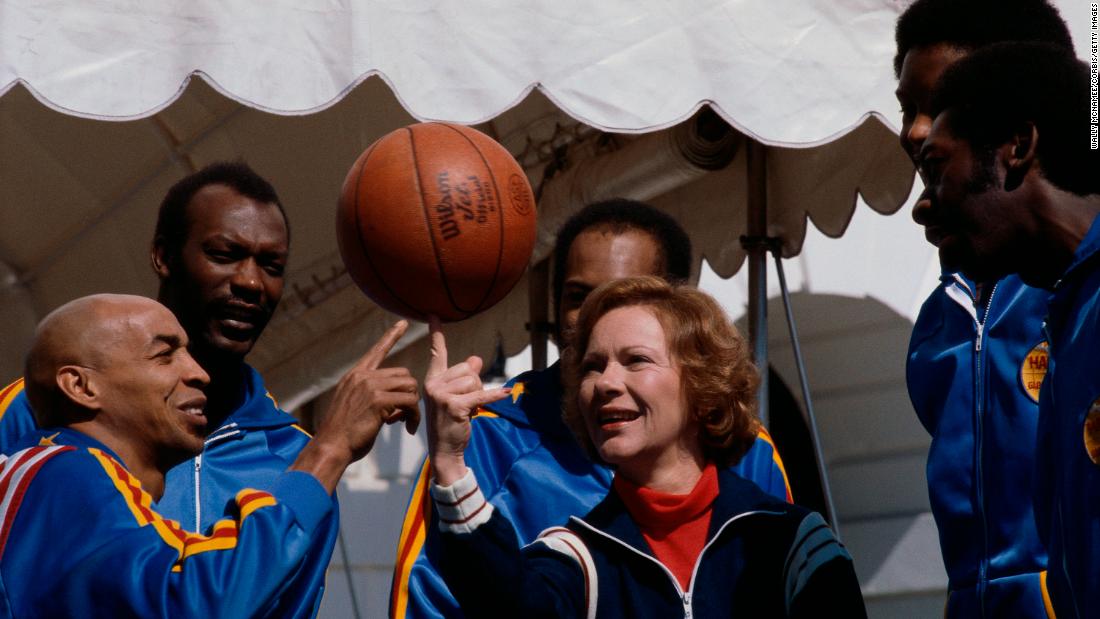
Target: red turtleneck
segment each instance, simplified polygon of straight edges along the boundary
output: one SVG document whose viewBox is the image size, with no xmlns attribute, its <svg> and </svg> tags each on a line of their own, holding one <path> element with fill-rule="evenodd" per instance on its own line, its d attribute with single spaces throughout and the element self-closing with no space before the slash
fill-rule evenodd
<svg viewBox="0 0 1100 619">
<path fill-rule="evenodd" d="M 613 486 L 656 556 L 675 576 L 684 591 L 688 591 L 694 566 L 706 542 L 706 537 L 711 518 L 713 502 L 718 495 L 718 484 L 716 468 L 711 462 L 704 469 L 702 475 L 690 493 L 683 495 L 664 493 L 637 486 L 620 476 L 614 477 Z"/>
</svg>

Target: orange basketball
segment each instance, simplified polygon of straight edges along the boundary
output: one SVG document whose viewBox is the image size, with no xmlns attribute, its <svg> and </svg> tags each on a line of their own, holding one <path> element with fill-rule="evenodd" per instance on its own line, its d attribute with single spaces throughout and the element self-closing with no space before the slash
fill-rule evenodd
<svg viewBox="0 0 1100 619">
<path fill-rule="evenodd" d="M 460 321 L 488 308 L 505 296 L 519 280 L 529 262 L 535 238 L 536 217 L 534 196 L 523 169 L 501 145 L 479 131 L 463 126 L 435 122 L 410 125 L 389 133 L 368 147 L 353 165 L 344 182 L 337 212 L 337 235 L 341 255 L 351 277 L 366 294 L 382 308 L 419 321 L 434 313 L 445 321 Z"/>
</svg>

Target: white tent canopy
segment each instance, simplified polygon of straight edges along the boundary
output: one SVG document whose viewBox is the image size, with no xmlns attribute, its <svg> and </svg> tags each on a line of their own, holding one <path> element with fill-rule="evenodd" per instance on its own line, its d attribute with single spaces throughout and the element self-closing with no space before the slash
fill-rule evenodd
<svg viewBox="0 0 1100 619">
<path fill-rule="evenodd" d="M 493 119 L 523 100 L 536 86 L 564 112 L 587 124 L 609 131 L 647 131 L 672 125 L 687 117 L 704 102 L 710 102 L 739 130 L 767 144 L 810 144 L 824 142 L 857 126 L 869 111 L 893 110 L 892 28 L 900 2 L 885 0 L 740 0 L 592 2 L 381 0 L 301 0 L 279 2 L 188 0 L 138 3 L 121 0 L 3 0 L 0 11 L 0 92 L 21 80 L 46 104 L 66 113 L 97 118 L 134 118 L 152 115 L 179 97 L 190 74 L 201 73 L 226 96 L 250 107 L 285 114 L 313 113 L 334 105 L 370 75 L 381 75 L 413 117 L 475 124 Z"/>
</svg>

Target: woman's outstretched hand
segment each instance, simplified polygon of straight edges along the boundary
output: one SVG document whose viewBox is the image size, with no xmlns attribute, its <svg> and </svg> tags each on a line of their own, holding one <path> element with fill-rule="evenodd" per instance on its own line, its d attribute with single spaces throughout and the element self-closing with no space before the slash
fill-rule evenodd
<svg viewBox="0 0 1100 619">
<path fill-rule="evenodd" d="M 424 398 L 428 427 L 428 442 L 429 458 L 435 483 L 448 487 L 466 474 L 464 452 L 470 438 L 470 427 L 471 417 L 478 407 L 505 397 L 510 391 L 505 388 L 483 389 L 479 374 L 484 363 L 479 357 L 473 356 L 448 368 L 448 356 L 445 339 L 440 322 L 435 316 L 429 320 L 431 347 L 431 355 L 424 383 Z"/>
</svg>

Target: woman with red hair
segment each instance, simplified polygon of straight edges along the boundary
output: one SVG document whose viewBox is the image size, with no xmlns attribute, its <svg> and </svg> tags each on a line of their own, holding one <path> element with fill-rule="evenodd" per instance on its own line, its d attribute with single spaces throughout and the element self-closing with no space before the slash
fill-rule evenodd
<svg viewBox="0 0 1100 619">
<path fill-rule="evenodd" d="M 728 469 L 753 442 L 759 425 L 753 408 L 758 377 L 743 340 L 714 299 L 694 288 L 669 284 L 655 277 L 615 280 L 592 293 L 582 307 L 576 331 L 564 352 L 565 418 L 593 458 L 615 469 L 612 491 L 592 512 L 544 532 L 538 541 L 521 550 L 507 517 L 485 501 L 463 459 L 471 409 L 504 394 L 498 390 L 481 390 L 476 357 L 447 369 L 445 342 L 437 325 L 433 327 L 433 356 L 425 386 L 429 425 L 429 452 L 434 480 L 431 491 L 444 535 L 443 573 L 467 616 L 628 617 L 858 617 L 866 616 L 850 557 L 819 515 L 775 499 Z"/>
</svg>

